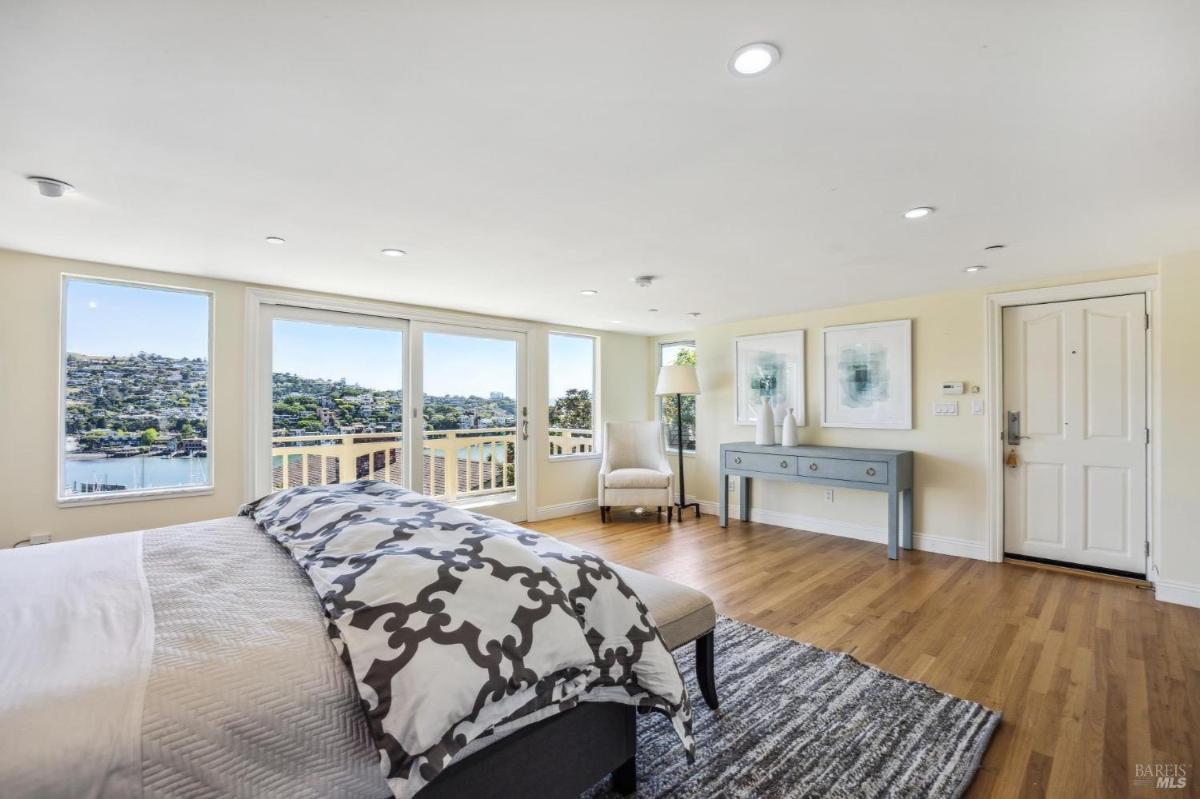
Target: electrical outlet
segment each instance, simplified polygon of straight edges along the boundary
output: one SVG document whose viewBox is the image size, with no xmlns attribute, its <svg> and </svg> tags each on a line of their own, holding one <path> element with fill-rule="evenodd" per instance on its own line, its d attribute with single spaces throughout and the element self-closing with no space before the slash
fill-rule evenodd
<svg viewBox="0 0 1200 799">
<path fill-rule="evenodd" d="M 50 543 L 52 539 L 52 534 L 48 533 L 32 533 L 29 538 L 29 545 L 40 545 Z"/>
<path fill-rule="evenodd" d="M 831 503 L 835 501 L 835 496 L 834 489 L 830 488 L 826 488 L 824 492 L 824 497 L 825 501 Z"/>
</svg>

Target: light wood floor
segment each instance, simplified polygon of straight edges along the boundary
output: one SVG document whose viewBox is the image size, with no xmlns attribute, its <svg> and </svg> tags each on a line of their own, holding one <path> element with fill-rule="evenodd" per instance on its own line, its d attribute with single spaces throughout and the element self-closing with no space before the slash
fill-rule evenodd
<svg viewBox="0 0 1200 799">
<path fill-rule="evenodd" d="M 994 564 L 921 552 L 902 553 L 902 561 L 888 561 L 883 545 L 735 520 L 723 531 L 711 515 L 674 524 L 638 519 L 629 511 L 614 511 L 614 522 L 602 525 L 597 512 L 528 525 L 622 563 L 688 584 L 709 593 L 721 613 L 788 637 L 851 654 L 866 663 L 1002 711 L 1003 720 L 968 797 L 1159 797 L 1198 796 L 1196 768 L 1200 768 L 1200 610 L 1157 602 L 1152 592 L 1129 584 L 1007 564 Z M 1137 763 L 1181 763 L 1189 766 L 1186 790 L 1134 786 Z"/>
</svg>

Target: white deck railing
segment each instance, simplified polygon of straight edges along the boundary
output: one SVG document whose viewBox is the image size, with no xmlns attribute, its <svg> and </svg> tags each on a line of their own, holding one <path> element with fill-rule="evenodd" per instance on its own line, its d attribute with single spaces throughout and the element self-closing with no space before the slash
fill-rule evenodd
<svg viewBox="0 0 1200 799">
<path fill-rule="evenodd" d="M 343 483 L 366 478 L 404 483 L 403 433 L 359 433 L 355 434 L 317 434 L 274 437 L 272 442 L 273 488 Z M 447 501 L 510 492 L 516 489 L 515 459 L 516 427 L 424 431 L 423 450 L 424 475 L 422 493 Z M 547 444 L 551 455 L 585 454 L 594 451 L 592 431 L 550 428 Z"/>
</svg>

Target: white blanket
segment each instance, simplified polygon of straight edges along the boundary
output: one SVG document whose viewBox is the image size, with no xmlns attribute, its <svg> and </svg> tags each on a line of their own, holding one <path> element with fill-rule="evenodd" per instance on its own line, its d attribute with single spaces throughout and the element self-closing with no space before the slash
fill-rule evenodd
<svg viewBox="0 0 1200 799">
<path fill-rule="evenodd" d="M 0 659 L 0 767 L 5 797 L 129 798 L 142 796 L 141 767 L 141 725 L 144 694 L 154 644 L 154 619 L 142 566 L 142 533 L 124 533 L 67 543 L 25 547 L 0 554 Z"/>
</svg>

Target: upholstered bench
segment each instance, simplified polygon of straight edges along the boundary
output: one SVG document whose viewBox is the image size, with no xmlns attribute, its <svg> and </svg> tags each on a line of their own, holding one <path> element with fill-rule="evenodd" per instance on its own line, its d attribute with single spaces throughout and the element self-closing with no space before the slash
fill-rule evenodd
<svg viewBox="0 0 1200 799">
<path fill-rule="evenodd" d="M 710 708 L 717 709 L 718 701 L 713 670 L 714 658 L 714 634 L 716 615 L 714 604 L 706 594 L 682 584 L 625 566 L 615 565 L 615 569 L 637 594 L 650 611 L 668 648 L 673 651 L 691 642 L 696 641 L 696 674 L 701 693 Z"/>
</svg>

